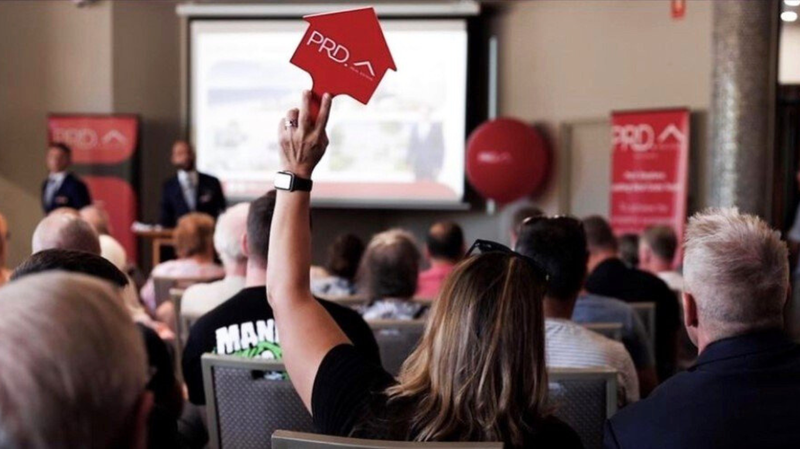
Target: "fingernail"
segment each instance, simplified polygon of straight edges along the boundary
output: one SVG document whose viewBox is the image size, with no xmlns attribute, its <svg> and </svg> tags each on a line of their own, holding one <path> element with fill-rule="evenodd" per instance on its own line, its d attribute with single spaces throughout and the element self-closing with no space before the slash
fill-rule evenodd
<svg viewBox="0 0 800 449">
<path fill-rule="evenodd" d="M 332 96 L 328 93 L 326 93 L 323 95 L 323 99 L 326 100 L 330 99 L 331 97 Z"/>
</svg>

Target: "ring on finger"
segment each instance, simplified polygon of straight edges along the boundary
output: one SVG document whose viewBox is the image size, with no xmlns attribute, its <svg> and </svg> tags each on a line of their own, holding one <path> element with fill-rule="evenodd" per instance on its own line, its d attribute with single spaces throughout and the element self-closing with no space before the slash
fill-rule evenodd
<svg viewBox="0 0 800 449">
<path fill-rule="evenodd" d="M 297 120 L 288 119 L 284 119 L 284 125 L 286 129 L 292 128 L 296 128 L 298 127 L 298 123 Z"/>
</svg>

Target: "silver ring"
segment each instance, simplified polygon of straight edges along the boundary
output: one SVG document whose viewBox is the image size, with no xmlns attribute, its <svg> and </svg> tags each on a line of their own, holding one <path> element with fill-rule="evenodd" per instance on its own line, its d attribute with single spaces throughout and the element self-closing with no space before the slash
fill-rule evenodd
<svg viewBox="0 0 800 449">
<path fill-rule="evenodd" d="M 292 128 L 296 128 L 298 127 L 298 123 L 297 120 L 290 120 L 284 119 L 286 129 Z"/>
</svg>

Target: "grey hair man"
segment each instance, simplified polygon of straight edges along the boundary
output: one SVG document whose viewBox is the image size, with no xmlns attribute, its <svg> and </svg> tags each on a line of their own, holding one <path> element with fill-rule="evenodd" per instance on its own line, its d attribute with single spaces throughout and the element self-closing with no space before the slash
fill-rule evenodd
<svg viewBox="0 0 800 449">
<path fill-rule="evenodd" d="M 34 275 L 10 283 L 0 291 L 0 363 L 4 368 L 0 373 L 0 420 L 4 447 L 60 448 L 75 447 L 114 448 L 120 447 L 145 448 L 147 418 L 152 405 L 152 394 L 145 391 L 147 380 L 147 358 L 141 335 L 121 305 L 119 297 L 110 284 L 79 274 L 47 273 Z"/>
<path fill-rule="evenodd" d="M 695 366 L 667 381 L 648 398 L 621 411 L 608 422 L 605 434 L 605 448 L 683 448 L 706 447 L 742 448 L 779 448 L 800 446 L 800 407 L 800 347 L 785 336 L 783 311 L 789 288 L 788 250 L 779 234 L 758 217 L 742 214 L 737 209 L 712 209 L 696 215 L 690 220 L 686 235 L 684 265 L 685 282 L 683 319 L 691 339 L 698 347 L 699 356 Z"/>
<path fill-rule="evenodd" d="M 245 241 L 247 230 L 247 218 L 250 208 L 250 203 L 240 203 L 226 210 L 217 220 L 213 239 L 215 248 L 225 270 L 225 278 L 216 282 L 194 285 L 188 288 L 182 297 L 181 316 L 195 320 L 236 294 L 245 287 L 245 282 L 247 267 L 247 255 L 245 251 Z"/>
<path fill-rule="evenodd" d="M 97 232 L 85 221 L 75 214 L 55 213 L 47 216 L 37 225 L 32 238 L 32 254 L 47 249 L 62 249 L 87 252 L 98 255 L 102 254 Z"/>
<path fill-rule="evenodd" d="M 127 254 L 123 246 L 111 235 L 112 231 L 109 214 L 105 209 L 96 204 L 84 207 L 79 211 L 81 218 L 91 225 L 99 235 L 99 241 L 101 249 L 101 256 L 113 263 L 120 270 L 125 271 L 127 263 Z"/>
</svg>

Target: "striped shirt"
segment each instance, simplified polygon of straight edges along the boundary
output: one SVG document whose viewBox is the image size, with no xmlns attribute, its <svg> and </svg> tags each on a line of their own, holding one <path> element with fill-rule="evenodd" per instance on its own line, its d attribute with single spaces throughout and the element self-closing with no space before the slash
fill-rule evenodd
<svg viewBox="0 0 800 449">
<path fill-rule="evenodd" d="M 632 403 L 638 400 L 640 395 L 637 374 L 631 358 L 621 343 L 614 341 L 587 329 L 569 320 L 546 318 L 545 323 L 547 367 L 583 368 L 604 366 L 617 370 L 618 374 L 618 394 L 620 406 Z"/>
</svg>

